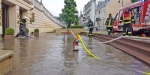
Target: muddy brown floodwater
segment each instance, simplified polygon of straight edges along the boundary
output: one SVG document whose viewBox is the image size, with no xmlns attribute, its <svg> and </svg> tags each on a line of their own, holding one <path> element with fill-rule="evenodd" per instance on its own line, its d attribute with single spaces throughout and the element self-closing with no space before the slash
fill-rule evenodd
<svg viewBox="0 0 150 75">
<path fill-rule="evenodd" d="M 144 75 L 137 71 L 150 72 L 150 67 L 129 55 L 109 45 L 103 44 L 101 42 L 90 37 L 82 36 L 83 39 L 88 49 L 94 54 L 100 58 L 100 60 L 94 58 L 88 55 L 82 46 L 80 42 L 79 45 L 79 51 L 73 52 L 72 48 L 73 44 L 73 40 L 72 37 L 68 37 L 68 40 L 64 40 L 64 35 L 58 35 L 47 33 L 43 33 L 42 35 L 41 33 L 39 38 L 16 38 L 15 41 L 1 41 L 0 46 L 1 49 L 6 50 L 11 50 L 15 53 L 13 58 L 12 61 L 13 70 L 7 74 L 5 75 Z"/>
</svg>

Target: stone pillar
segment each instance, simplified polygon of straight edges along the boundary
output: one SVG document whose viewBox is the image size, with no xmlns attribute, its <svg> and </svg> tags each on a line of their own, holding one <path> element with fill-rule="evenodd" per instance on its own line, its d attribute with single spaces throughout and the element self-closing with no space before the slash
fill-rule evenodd
<svg viewBox="0 0 150 75">
<path fill-rule="evenodd" d="M 0 34 L 2 34 L 2 0 L 0 0 Z"/>
<path fill-rule="evenodd" d="M 20 20 L 19 17 L 20 17 L 19 12 L 19 6 L 16 5 L 14 6 L 9 7 L 9 28 L 13 28 L 15 31 L 15 35 L 18 33 L 19 29 Z"/>
<path fill-rule="evenodd" d="M 30 10 L 28 10 L 27 13 L 27 20 L 26 27 L 27 29 L 30 24 L 30 16 L 31 18 L 30 14 Z"/>
</svg>

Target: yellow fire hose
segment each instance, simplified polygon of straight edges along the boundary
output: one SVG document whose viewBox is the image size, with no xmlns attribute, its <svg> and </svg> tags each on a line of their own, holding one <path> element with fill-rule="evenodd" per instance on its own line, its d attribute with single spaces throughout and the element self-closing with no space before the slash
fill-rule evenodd
<svg viewBox="0 0 150 75">
<path fill-rule="evenodd" d="M 85 45 L 81 37 L 79 34 L 77 35 L 79 37 L 79 39 L 82 44 L 82 45 L 88 54 L 94 57 L 94 58 L 96 58 L 96 59 L 101 59 L 99 58 L 93 54 L 88 49 Z M 135 70 L 132 70 L 132 71 L 138 72 L 142 74 L 145 74 L 145 75 L 150 75 L 150 72 L 135 71 Z M 131 69 L 130 70 L 131 70 Z"/>
<path fill-rule="evenodd" d="M 150 72 L 146 72 L 138 71 L 130 69 L 129 70 L 141 73 L 141 74 L 150 75 Z"/>
<path fill-rule="evenodd" d="M 78 33 L 77 36 L 78 36 L 81 43 L 84 48 L 88 54 L 97 59 L 101 59 L 99 58 L 90 52 L 86 46 L 85 45 L 80 35 Z M 150 75 L 150 72 L 145 72 L 133 70 L 131 71 L 135 71 L 146 75 Z M 74 34 L 74 36 L 75 36 L 75 35 Z M 131 70 L 131 69 L 130 68 L 130 70 Z"/>
<path fill-rule="evenodd" d="M 98 57 L 91 53 L 85 45 L 82 39 L 78 33 L 77 37 L 78 36 L 80 41 L 82 44 L 82 45 L 88 54 L 92 56 L 97 59 L 100 59 Z"/>
<path fill-rule="evenodd" d="M 150 72 L 139 72 L 146 75 L 150 75 Z"/>
</svg>

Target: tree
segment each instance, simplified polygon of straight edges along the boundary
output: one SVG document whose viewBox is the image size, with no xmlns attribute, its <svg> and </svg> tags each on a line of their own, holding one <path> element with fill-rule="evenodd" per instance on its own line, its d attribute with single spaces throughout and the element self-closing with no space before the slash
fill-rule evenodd
<svg viewBox="0 0 150 75">
<path fill-rule="evenodd" d="M 62 22 L 63 22 L 63 20 L 61 16 L 57 17 L 54 17 L 57 19 Z"/>
<path fill-rule="evenodd" d="M 132 3 L 139 1 L 137 0 L 131 0 Z"/>
<path fill-rule="evenodd" d="M 64 0 L 64 4 L 65 3 L 63 10 L 62 8 L 62 14 L 61 14 L 58 16 L 62 18 L 62 19 L 66 24 L 69 29 L 70 27 L 70 25 L 73 24 L 78 25 L 78 20 L 79 22 L 78 16 L 74 16 L 76 15 L 74 14 L 79 12 L 76 10 L 77 5 L 75 1 L 73 0 Z"/>
</svg>

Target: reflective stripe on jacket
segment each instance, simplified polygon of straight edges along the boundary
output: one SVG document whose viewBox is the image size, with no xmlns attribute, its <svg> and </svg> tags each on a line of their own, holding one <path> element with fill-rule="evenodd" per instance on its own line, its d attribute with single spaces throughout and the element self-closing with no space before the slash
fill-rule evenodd
<svg viewBox="0 0 150 75">
<path fill-rule="evenodd" d="M 107 27 L 112 27 L 113 23 L 114 23 L 114 19 L 112 18 L 107 18 L 105 25 L 107 25 Z"/>
<path fill-rule="evenodd" d="M 130 14 L 130 16 L 125 18 L 123 13 L 122 17 L 122 21 L 123 19 L 124 24 L 128 24 L 132 22 L 133 21 L 135 20 L 132 18 L 134 18 L 133 15 Z"/>
<path fill-rule="evenodd" d="M 93 26 L 94 26 L 92 21 L 90 21 L 89 20 L 88 25 L 89 28 L 93 28 Z"/>
</svg>

